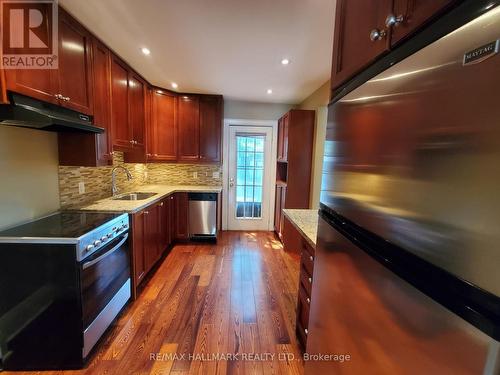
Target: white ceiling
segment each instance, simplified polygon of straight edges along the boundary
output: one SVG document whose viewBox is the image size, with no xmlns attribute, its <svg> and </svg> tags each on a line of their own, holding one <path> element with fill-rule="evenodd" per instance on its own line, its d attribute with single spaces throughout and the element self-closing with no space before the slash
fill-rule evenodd
<svg viewBox="0 0 500 375">
<path fill-rule="evenodd" d="M 60 0 L 59 3 L 153 84 L 168 88 L 173 81 L 179 84 L 178 91 L 222 94 L 228 99 L 295 104 L 300 102 L 330 78 L 335 0 L 92 0 Z M 144 45 L 151 50 L 151 54 L 145 57 L 140 50 Z M 280 64 L 283 57 L 289 58 L 291 62 L 287 67 Z M 269 87 L 273 90 L 272 96 L 265 93 Z"/>
</svg>

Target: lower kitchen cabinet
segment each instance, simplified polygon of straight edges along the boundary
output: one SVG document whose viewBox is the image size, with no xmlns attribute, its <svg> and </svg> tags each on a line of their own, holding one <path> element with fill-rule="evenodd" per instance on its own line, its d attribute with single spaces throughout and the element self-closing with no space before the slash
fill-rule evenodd
<svg viewBox="0 0 500 375">
<path fill-rule="evenodd" d="M 131 215 L 132 238 L 130 243 L 132 247 L 132 261 L 133 293 L 135 298 L 137 292 L 137 288 L 146 276 L 153 268 L 157 262 L 163 255 L 165 250 L 169 248 L 173 240 L 172 236 L 173 206 L 173 201 L 174 195 L 162 199 L 164 200 L 154 203 L 140 211 Z"/>
<path fill-rule="evenodd" d="M 301 246 L 301 261 L 299 283 L 299 289 L 297 305 L 296 332 L 300 344 L 303 350 L 306 351 L 307 338 L 309 326 L 309 315 L 311 299 L 311 292 L 313 280 L 314 261 L 315 255 L 315 249 L 302 237 Z"/>
<path fill-rule="evenodd" d="M 188 212 L 189 208 L 188 193 L 183 192 L 181 193 L 176 193 L 174 198 L 175 204 L 175 240 L 189 240 L 189 216 Z"/>
</svg>

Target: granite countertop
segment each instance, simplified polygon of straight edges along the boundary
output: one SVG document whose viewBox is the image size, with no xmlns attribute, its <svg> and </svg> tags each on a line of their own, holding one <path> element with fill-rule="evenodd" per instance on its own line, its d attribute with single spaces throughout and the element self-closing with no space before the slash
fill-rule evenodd
<svg viewBox="0 0 500 375">
<path fill-rule="evenodd" d="M 143 200 L 130 201 L 124 200 L 113 200 L 111 197 L 99 200 L 89 205 L 79 207 L 80 210 L 115 212 L 120 212 L 135 213 L 152 204 L 176 192 L 200 192 L 221 193 L 222 187 L 218 186 L 199 186 L 177 185 L 144 185 L 134 189 L 134 191 L 141 192 L 154 192 L 158 194 Z M 126 192 L 120 192 L 119 194 L 128 193 Z"/>
<path fill-rule="evenodd" d="M 283 209 L 284 214 L 301 234 L 308 242 L 311 246 L 316 247 L 316 243 L 318 220 L 318 210 L 304 209 Z"/>
</svg>

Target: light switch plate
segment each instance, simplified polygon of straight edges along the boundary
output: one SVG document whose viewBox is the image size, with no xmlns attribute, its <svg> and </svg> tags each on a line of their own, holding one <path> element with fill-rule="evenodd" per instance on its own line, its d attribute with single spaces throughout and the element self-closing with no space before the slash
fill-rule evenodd
<svg viewBox="0 0 500 375">
<path fill-rule="evenodd" d="M 85 192 L 85 184 L 82 180 L 82 182 L 79 182 L 78 186 L 79 194 L 84 194 Z"/>
</svg>

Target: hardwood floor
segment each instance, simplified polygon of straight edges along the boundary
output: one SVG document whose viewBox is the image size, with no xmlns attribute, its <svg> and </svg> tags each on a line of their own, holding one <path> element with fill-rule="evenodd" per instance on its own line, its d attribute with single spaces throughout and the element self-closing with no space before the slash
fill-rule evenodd
<svg viewBox="0 0 500 375">
<path fill-rule="evenodd" d="M 44 374 L 251 374 L 303 374 L 303 365 L 294 331 L 299 269 L 299 255 L 284 253 L 281 245 L 271 232 L 222 232 L 217 244 L 188 244 L 175 246 L 147 284 L 137 300 L 128 306 L 102 341 L 86 369 L 77 371 L 42 372 Z M 26 372 L 14 374 L 35 374 Z"/>
</svg>

